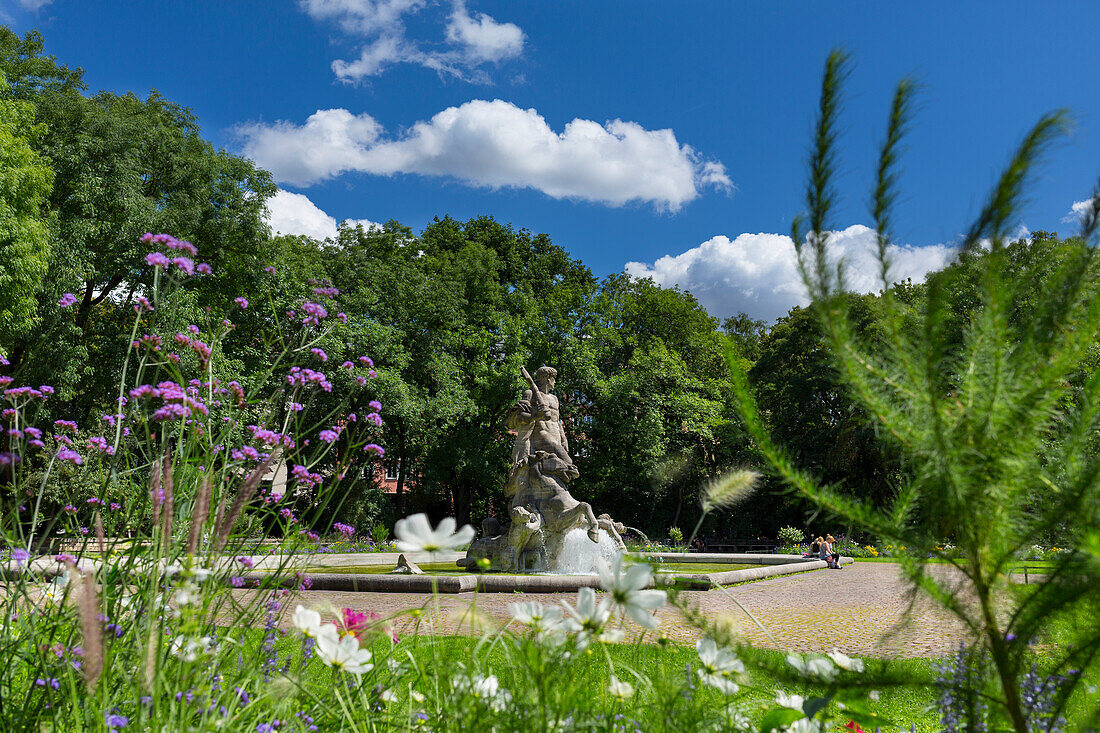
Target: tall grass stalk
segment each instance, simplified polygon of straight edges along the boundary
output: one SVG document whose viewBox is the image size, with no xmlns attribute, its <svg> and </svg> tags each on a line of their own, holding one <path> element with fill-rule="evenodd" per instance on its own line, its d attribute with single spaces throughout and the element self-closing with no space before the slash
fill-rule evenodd
<svg viewBox="0 0 1100 733">
<path fill-rule="evenodd" d="M 837 51 L 826 61 L 806 195 L 808 214 L 797 218 L 793 233 L 802 278 L 815 303 L 838 374 L 886 444 L 903 456 L 903 471 L 891 504 L 884 510 L 817 481 L 773 441 L 737 358 L 729 358 L 741 416 L 770 469 L 824 510 L 854 522 L 883 541 L 910 548 L 901 565 L 911 583 L 957 616 L 990 656 L 998 691 L 990 713 L 1017 731 L 1027 731 L 1030 712 L 1019 691 L 1034 659 L 1028 641 L 1043 637 L 1059 617 L 1100 603 L 1097 508 L 1100 498 L 1100 457 L 1093 442 L 1100 426 L 1100 376 L 1088 373 L 1088 356 L 1100 335 L 1100 282 L 1096 252 L 1098 195 L 1091 201 L 1080 236 L 1065 243 L 1062 260 L 1042 282 L 1039 303 L 1024 301 L 1031 284 L 1010 277 L 1011 241 L 1035 166 L 1070 125 L 1067 112 L 1048 113 L 1026 134 L 959 246 L 960 263 L 977 270 L 979 306 L 966 315 L 960 332 L 951 294 L 961 283 L 952 268 L 929 279 L 924 306 L 915 312 L 895 297 L 890 278 L 891 216 L 898 196 L 898 163 L 905 130 L 910 127 L 917 84 L 907 79 L 897 85 L 871 197 L 871 214 L 877 229 L 876 253 L 882 279 L 882 336 L 864 340 L 854 330 L 848 317 L 843 262 L 835 261 L 828 245 L 832 235 L 839 114 L 848 59 Z M 1070 547 L 1043 581 L 1022 594 L 1010 584 L 1009 572 L 1018 553 L 1037 538 L 1057 536 Z M 1092 625 L 1069 648 L 1058 650 L 1047 674 L 1086 668 L 1100 649 L 1100 626 Z M 925 562 L 937 557 L 954 570 L 945 576 Z M 958 554 L 942 550 L 945 540 L 957 544 Z M 1058 703 L 1063 706 L 1074 689 L 1070 683 Z"/>
</svg>

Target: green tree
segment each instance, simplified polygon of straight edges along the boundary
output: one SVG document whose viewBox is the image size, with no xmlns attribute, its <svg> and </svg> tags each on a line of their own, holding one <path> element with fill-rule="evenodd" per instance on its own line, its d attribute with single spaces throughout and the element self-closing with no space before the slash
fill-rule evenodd
<svg viewBox="0 0 1100 733">
<path fill-rule="evenodd" d="M 0 71 L 0 292 L 5 293 L 0 303 L 0 348 L 12 344 L 14 340 L 26 336 L 39 320 L 36 296 L 47 270 L 50 250 L 49 227 L 44 206 L 53 181 L 53 172 L 32 149 L 32 140 L 42 130 L 33 126 L 34 108 L 30 103 L 4 98 L 2 93 L 8 86 Z"/>
</svg>

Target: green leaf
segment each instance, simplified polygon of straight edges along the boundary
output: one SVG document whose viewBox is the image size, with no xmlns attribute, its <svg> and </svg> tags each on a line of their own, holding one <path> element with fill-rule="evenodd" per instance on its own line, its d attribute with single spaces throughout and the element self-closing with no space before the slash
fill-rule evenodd
<svg viewBox="0 0 1100 733">
<path fill-rule="evenodd" d="M 768 712 L 762 720 L 760 729 L 761 733 L 770 733 L 775 730 L 779 730 L 804 717 L 802 712 L 788 708 L 777 708 Z"/>
</svg>

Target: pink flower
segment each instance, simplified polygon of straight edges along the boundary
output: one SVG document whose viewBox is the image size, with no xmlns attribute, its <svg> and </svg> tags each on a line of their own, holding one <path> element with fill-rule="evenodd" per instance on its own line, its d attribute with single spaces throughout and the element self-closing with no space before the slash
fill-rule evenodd
<svg viewBox="0 0 1100 733">
<path fill-rule="evenodd" d="M 65 429 L 75 433 L 78 430 L 76 422 L 65 420 L 55 420 L 53 424 L 58 429 Z"/>
<path fill-rule="evenodd" d="M 368 444 L 362 449 L 366 452 L 370 453 L 376 457 L 381 458 L 385 453 L 385 449 L 380 446 L 376 444 Z"/>
<path fill-rule="evenodd" d="M 145 260 L 146 264 L 151 266 L 167 268 L 170 264 L 169 258 L 161 252 L 152 252 L 146 255 Z"/>
<path fill-rule="evenodd" d="M 318 437 L 323 441 L 330 444 L 334 442 L 339 438 L 338 433 L 332 430 L 321 430 Z"/>
<path fill-rule="evenodd" d="M 117 503 L 112 502 L 109 506 L 110 510 L 115 511 L 121 509 L 121 505 Z"/>
<path fill-rule="evenodd" d="M 238 576 L 233 576 L 230 581 L 232 586 L 236 588 L 240 588 L 245 585 L 245 581 L 242 577 Z"/>
<path fill-rule="evenodd" d="M 207 263 L 200 263 L 196 265 L 196 271 L 200 274 L 212 274 L 212 270 L 211 266 Z"/>
<path fill-rule="evenodd" d="M 345 634 L 356 636 L 366 630 L 371 624 L 370 622 L 379 618 L 379 615 L 373 612 L 361 612 L 348 608 L 344 608 L 342 612 L 342 624 Z"/>
<path fill-rule="evenodd" d="M 368 406 L 374 411 L 381 411 L 382 405 L 378 400 L 373 400 L 368 403 Z"/>
<path fill-rule="evenodd" d="M 275 274 L 276 270 L 273 266 L 269 265 L 263 268 L 263 272 L 270 274 Z"/>
<path fill-rule="evenodd" d="M 318 357 L 323 362 L 327 362 L 328 358 L 327 354 L 320 348 L 312 348 L 311 353 Z"/>
<path fill-rule="evenodd" d="M 58 305 L 62 308 L 66 308 L 75 304 L 78 302 L 78 298 L 74 294 L 70 293 L 66 293 L 58 300 Z"/>
<path fill-rule="evenodd" d="M 143 310 L 152 312 L 154 309 L 149 300 L 143 296 L 138 296 L 138 305 L 134 306 L 135 311 L 139 312 Z"/>
<path fill-rule="evenodd" d="M 96 436 L 88 439 L 89 446 L 107 454 L 108 455 L 114 455 L 115 451 L 114 447 L 108 443 L 104 438 Z"/>
<path fill-rule="evenodd" d="M 371 358 L 367 356 L 358 356 L 358 361 L 362 364 L 368 367 L 373 367 L 374 364 Z"/>
<path fill-rule="evenodd" d="M 365 419 L 377 427 L 381 426 L 383 421 L 378 413 L 369 413 Z"/>
<path fill-rule="evenodd" d="M 347 324 L 348 318 L 346 314 L 342 312 L 337 312 L 337 317 L 343 324 Z"/>
<path fill-rule="evenodd" d="M 176 257 L 171 260 L 171 263 L 185 272 L 189 276 L 194 274 L 194 264 L 192 260 L 186 257 Z"/>
<path fill-rule="evenodd" d="M 242 310 L 248 308 L 249 304 L 248 300 L 243 297 L 237 297 L 234 301 Z"/>
<path fill-rule="evenodd" d="M 353 370 L 355 366 L 353 362 L 349 361 L 345 361 L 341 366 L 349 371 Z"/>
</svg>

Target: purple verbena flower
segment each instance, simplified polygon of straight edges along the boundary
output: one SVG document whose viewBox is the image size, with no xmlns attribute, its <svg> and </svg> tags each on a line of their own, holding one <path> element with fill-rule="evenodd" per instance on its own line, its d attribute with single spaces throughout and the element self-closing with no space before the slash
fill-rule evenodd
<svg viewBox="0 0 1100 733">
<path fill-rule="evenodd" d="M 168 268 L 170 264 L 169 258 L 161 252 L 151 252 L 145 256 L 144 260 L 147 265 L 157 267 Z"/>
<path fill-rule="evenodd" d="M 64 461 L 70 461 L 76 465 L 81 465 L 83 462 L 83 458 L 76 452 L 69 448 L 62 448 L 57 455 L 57 459 Z"/>
<path fill-rule="evenodd" d="M 77 303 L 78 299 L 73 293 L 64 293 L 58 302 L 58 306 L 62 308 L 67 308 Z"/>
</svg>

